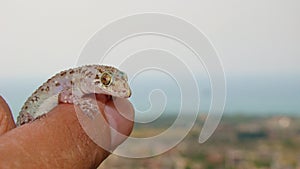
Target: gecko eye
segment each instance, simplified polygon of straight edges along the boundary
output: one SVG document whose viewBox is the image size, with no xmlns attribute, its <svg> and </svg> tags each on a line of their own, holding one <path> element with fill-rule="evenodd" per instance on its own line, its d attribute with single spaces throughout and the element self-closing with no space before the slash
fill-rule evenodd
<svg viewBox="0 0 300 169">
<path fill-rule="evenodd" d="M 102 75 L 100 80 L 103 85 L 108 86 L 111 84 L 112 80 L 112 76 L 108 73 L 104 72 Z"/>
</svg>

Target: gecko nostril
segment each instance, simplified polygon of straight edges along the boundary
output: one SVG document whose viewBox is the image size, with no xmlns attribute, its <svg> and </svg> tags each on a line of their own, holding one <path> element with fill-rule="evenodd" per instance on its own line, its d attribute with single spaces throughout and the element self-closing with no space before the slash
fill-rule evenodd
<svg viewBox="0 0 300 169">
<path fill-rule="evenodd" d="M 118 77 L 122 79 L 122 80 L 125 79 L 123 80 L 128 81 L 128 77 L 127 74 L 121 71 L 118 73 Z"/>
<path fill-rule="evenodd" d="M 123 78 L 127 81 L 128 81 L 128 77 L 125 73 L 123 76 Z"/>
</svg>

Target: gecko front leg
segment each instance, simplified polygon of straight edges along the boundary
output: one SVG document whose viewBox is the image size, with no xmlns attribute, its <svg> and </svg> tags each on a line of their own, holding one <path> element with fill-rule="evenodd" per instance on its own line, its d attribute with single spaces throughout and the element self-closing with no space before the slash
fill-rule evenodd
<svg viewBox="0 0 300 169">
<path fill-rule="evenodd" d="M 73 101 L 75 97 L 72 93 L 72 89 L 70 88 L 69 88 L 62 90 L 59 94 L 58 98 L 58 102 L 61 103 L 67 103 L 71 104 L 75 101 Z"/>
<path fill-rule="evenodd" d="M 89 118 L 94 119 L 99 112 L 98 105 L 96 101 L 96 98 L 92 96 L 86 97 L 79 91 L 75 90 L 74 89 L 72 93 L 72 89 L 65 89 L 67 90 L 63 90 L 59 95 L 59 102 L 61 103 L 65 103 L 77 105 L 85 115 L 87 115 Z"/>
<path fill-rule="evenodd" d="M 99 116 L 100 111 L 99 110 L 98 105 L 95 98 L 85 97 L 81 97 L 79 98 L 75 98 L 73 101 L 73 103 L 79 107 L 83 113 L 89 117 L 90 119 L 94 119 L 98 114 Z"/>
</svg>

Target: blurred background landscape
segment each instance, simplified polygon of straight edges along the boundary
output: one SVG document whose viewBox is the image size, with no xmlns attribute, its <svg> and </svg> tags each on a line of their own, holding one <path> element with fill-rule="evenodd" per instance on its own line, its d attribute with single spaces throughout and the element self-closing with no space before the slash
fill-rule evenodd
<svg viewBox="0 0 300 169">
<path fill-rule="evenodd" d="M 210 139 L 202 144 L 198 144 L 198 138 L 209 109 L 211 97 L 211 92 L 209 78 L 202 63 L 190 67 L 198 71 L 194 75 L 199 88 L 200 107 L 195 125 L 182 142 L 167 152 L 155 157 L 144 159 L 132 159 L 111 155 L 103 164 L 100 169 L 120 168 L 125 169 L 147 169 L 153 168 L 178 169 L 300 169 L 300 56 L 300 9 L 300 1 L 293 0 L 281 1 L 267 0 L 263 1 L 255 0 L 238 1 L 234 0 L 221 1 L 191 1 L 187 2 L 174 0 L 160 1 L 156 0 L 144 2 L 138 0 L 122 1 L 62 1 L 56 0 L 43 2 L 35 0 L 21 1 L 0 1 L 0 18 L 1 22 L 0 33 L 0 93 L 7 101 L 12 108 L 15 119 L 25 100 L 33 91 L 50 77 L 59 71 L 76 66 L 80 52 L 88 40 L 97 31 L 114 20 L 130 15 L 147 12 L 155 12 L 168 14 L 179 17 L 194 25 L 205 34 L 217 50 L 225 72 L 227 85 L 226 103 L 222 119 L 217 129 Z M 178 109 L 181 101 L 178 87 L 171 78 L 159 72 L 146 72 L 131 82 L 133 94 L 130 100 L 136 109 L 136 117 L 144 117 L 143 111 L 153 108 L 146 113 L 156 113 L 156 108 L 151 106 L 148 96 L 153 89 L 159 88 L 166 92 L 167 103 L 162 116 L 153 122 L 145 124 L 136 122 L 132 137 L 148 137 L 157 135 L 167 129 L 174 121 L 178 114 Z M 107 59 L 100 63 L 118 66 L 120 59 L 115 59 L 137 49 L 153 48 L 159 46 L 179 55 L 179 59 L 188 62 L 192 61 L 189 54 L 180 55 L 187 50 L 172 41 L 160 37 L 147 36 L 133 38 L 122 43 L 108 54 Z M 196 113 L 186 109 L 184 114 Z M 190 82 L 186 82 L 184 87 L 190 88 Z"/>
<path fill-rule="evenodd" d="M 270 116 L 233 115 L 231 116 L 224 116 L 218 128 L 210 139 L 203 144 L 198 144 L 197 141 L 199 136 L 199 132 L 205 118 L 205 116 L 200 116 L 194 127 L 183 141 L 178 146 L 163 154 L 152 158 L 142 159 L 131 159 L 119 157 L 115 155 L 110 156 L 99 169 L 114 168 L 130 168 L 141 169 L 156 168 L 179 169 L 300 169 L 300 118 L 292 116 Z M 164 124 L 156 125 L 160 127 L 135 128 L 132 135 L 136 137 L 147 134 L 149 136 L 154 135 L 164 130 Z"/>
</svg>

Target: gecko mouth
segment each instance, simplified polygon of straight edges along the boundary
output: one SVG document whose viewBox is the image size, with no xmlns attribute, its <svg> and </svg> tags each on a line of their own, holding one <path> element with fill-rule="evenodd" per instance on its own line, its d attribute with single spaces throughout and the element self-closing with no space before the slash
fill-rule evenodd
<svg viewBox="0 0 300 169">
<path fill-rule="evenodd" d="M 89 97 L 97 100 L 98 101 L 103 102 L 101 103 L 106 103 L 111 100 L 112 100 L 112 96 L 107 94 L 97 94 L 93 93 L 91 94 L 87 94 L 82 97 Z"/>
</svg>

